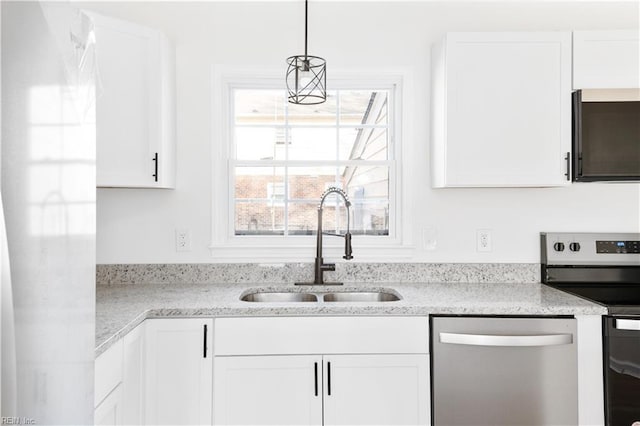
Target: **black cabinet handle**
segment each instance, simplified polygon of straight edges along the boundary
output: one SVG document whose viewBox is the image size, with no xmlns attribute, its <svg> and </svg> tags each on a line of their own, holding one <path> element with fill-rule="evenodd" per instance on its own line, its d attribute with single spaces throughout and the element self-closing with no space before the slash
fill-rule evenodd
<svg viewBox="0 0 640 426">
<path fill-rule="evenodd" d="M 314 364 L 314 384 L 315 396 L 318 396 L 318 364 L 316 361 Z"/>
<path fill-rule="evenodd" d="M 328 396 L 332 395 L 331 394 L 331 362 L 327 362 L 327 380 Z"/>
<path fill-rule="evenodd" d="M 154 174 L 152 175 L 154 178 L 156 183 L 158 180 L 158 153 L 156 152 L 154 156 L 154 158 L 152 158 L 152 161 L 154 161 Z"/>
<path fill-rule="evenodd" d="M 207 324 L 204 324 L 204 329 L 203 348 L 203 358 L 206 358 L 207 356 Z"/>
<path fill-rule="evenodd" d="M 565 159 L 566 163 L 566 174 L 565 172 L 566 180 L 569 181 L 570 179 L 570 152 L 567 152 L 566 155 Z"/>
</svg>

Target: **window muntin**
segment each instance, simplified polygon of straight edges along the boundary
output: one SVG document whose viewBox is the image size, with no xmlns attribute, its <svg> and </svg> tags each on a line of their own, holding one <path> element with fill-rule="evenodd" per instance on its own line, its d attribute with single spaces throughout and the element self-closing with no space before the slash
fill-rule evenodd
<svg viewBox="0 0 640 426">
<path fill-rule="evenodd" d="M 390 220 L 394 156 L 391 147 L 392 123 L 390 109 L 393 87 L 371 90 L 337 90 L 329 92 L 327 103 L 314 106 L 303 106 L 287 104 L 285 91 L 263 89 L 231 88 L 231 128 L 232 142 L 231 175 L 233 230 L 235 236 L 260 235 L 285 236 L 314 234 L 317 226 L 317 207 L 321 193 L 330 186 L 342 187 L 348 194 L 352 203 L 351 229 L 354 234 L 385 236 L 390 234 Z M 337 196 L 325 200 L 323 228 L 331 233 L 346 229 L 345 210 Z M 279 188 L 277 198 L 273 194 L 273 188 Z"/>
</svg>

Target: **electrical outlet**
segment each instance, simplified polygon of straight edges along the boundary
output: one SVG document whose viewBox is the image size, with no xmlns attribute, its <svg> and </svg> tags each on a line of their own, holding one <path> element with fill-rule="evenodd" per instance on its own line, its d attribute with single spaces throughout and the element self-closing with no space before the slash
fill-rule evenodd
<svg viewBox="0 0 640 426">
<path fill-rule="evenodd" d="M 477 241 L 476 239 L 477 246 L 477 252 L 492 252 L 492 243 L 491 230 L 487 229 L 477 229 Z"/>
<path fill-rule="evenodd" d="M 191 251 L 191 242 L 190 231 L 187 229 L 175 229 L 175 234 L 176 252 L 186 252 Z"/>
<path fill-rule="evenodd" d="M 437 233 L 436 229 L 432 227 L 427 228 L 423 229 L 423 245 L 425 250 L 432 251 L 436 250 L 437 244 Z"/>
</svg>

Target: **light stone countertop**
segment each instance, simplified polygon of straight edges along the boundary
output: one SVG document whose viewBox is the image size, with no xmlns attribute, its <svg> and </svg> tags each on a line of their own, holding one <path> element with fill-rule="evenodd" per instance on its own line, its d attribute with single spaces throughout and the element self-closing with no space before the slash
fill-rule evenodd
<svg viewBox="0 0 640 426">
<path fill-rule="evenodd" d="M 139 284 L 98 285 L 96 309 L 96 357 L 147 318 L 248 316 L 365 315 L 418 315 L 441 314 L 486 315 L 602 315 L 607 313 L 606 308 L 541 284 L 531 283 L 406 283 L 346 284 L 342 286 L 297 286 L 286 284 Z M 394 302 L 284 302 L 278 303 L 246 302 L 239 300 L 242 295 L 252 290 L 273 291 L 321 292 L 328 291 L 382 290 L 398 293 L 402 299 Z"/>
</svg>

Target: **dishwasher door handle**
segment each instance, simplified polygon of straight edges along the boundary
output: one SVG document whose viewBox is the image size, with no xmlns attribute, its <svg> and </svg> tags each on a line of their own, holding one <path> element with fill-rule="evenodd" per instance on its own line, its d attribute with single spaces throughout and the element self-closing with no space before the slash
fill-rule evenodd
<svg viewBox="0 0 640 426">
<path fill-rule="evenodd" d="M 525 346 L 548 346 L 569 344 L 573 343 L 573 334 L 567 334 L 529 335 L 492 335 L 470 334 L 451 333 L 441 332 L 439 334 L 441 343 L 465 345 L 502 347 Z"/>
<path fill-rule="evenodd" d="M 621 330 L 627 330 L 640 331 L 640 320 L 626 319 L 615 319 L 615 328 Z"/>
</svg>

